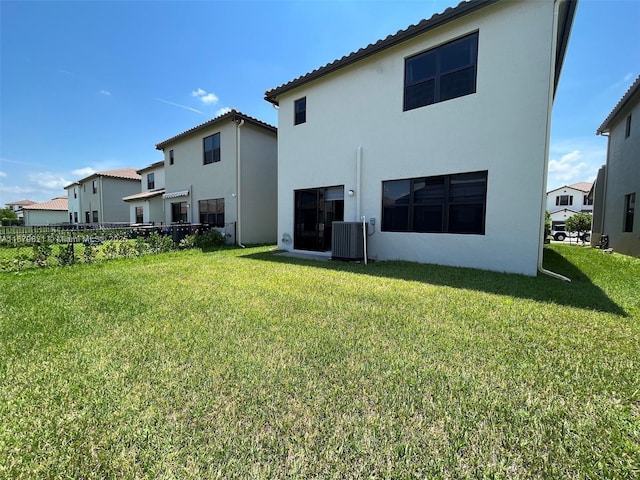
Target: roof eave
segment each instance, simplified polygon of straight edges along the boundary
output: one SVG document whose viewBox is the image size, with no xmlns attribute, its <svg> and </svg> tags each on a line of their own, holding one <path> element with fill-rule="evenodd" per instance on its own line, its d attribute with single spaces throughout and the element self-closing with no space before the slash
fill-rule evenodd
<svg viewBox="0 0 640 480">
<path fill-rule="evenodd" d="M 640 91 L 640 74 L 629 88 L 618 103 L 613 109 L 601 125 L 596 131 L 596 135 L 601 135 L 610 131 L 611 125 L 620 113 L 632 99 L 637 92 Z"/>
</svg>

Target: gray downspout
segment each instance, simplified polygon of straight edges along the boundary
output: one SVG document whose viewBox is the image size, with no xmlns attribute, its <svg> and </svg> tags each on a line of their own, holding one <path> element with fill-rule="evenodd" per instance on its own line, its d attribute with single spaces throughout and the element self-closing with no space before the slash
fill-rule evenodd
<svg viewBox="0 0 640 480">
<path fill-rule="evenodd" d="M 241 180 L 241 129 L 245 122 L 243 118 L 238 122 L 236 124 L 236 157 L 237 177 L 236 200 L 237 204 L 236 237 L 236 244 L 242 248 L 245 248 L 241 241 L 241 232 L 242 234 L 241 225 L 241 187 L 242 189 Z"/>
</svg>

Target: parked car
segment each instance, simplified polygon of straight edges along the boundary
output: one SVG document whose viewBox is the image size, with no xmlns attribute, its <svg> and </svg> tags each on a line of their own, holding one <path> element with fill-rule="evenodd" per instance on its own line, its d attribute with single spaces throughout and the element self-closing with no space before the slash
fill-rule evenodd
<svg viewBox="0 0 640 480">
<path fill-rule="evenodd" d="M 577 238 L 582 241 L 586 242 L 590 242 L 590 232 L 586 232 L 581 235 L 578 235 L 577 232 L 571 232 L 555 230 L 551 230 L 550 234 L 554 240 L 559 241 L 564 241 L 567 237 L 572 238 Z"/>
</svg>

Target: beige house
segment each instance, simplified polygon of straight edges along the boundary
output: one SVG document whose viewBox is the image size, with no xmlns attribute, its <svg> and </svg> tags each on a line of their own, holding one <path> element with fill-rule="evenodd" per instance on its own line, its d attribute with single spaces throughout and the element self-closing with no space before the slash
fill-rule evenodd
<svg viewBox="0 0 640 480">
<path fill-rule="evenodd" d="M 636 207 L 640 200 L 640 76 L 639 76 L 595 133 L 608 136 L 607 164 L 600 168 L 592 193 L 594 198 L 594 212 L 591 241 L 592 246 L 600 245 L 602 236 L 607 235 L 607 242 L 603 242 L 603 246 L 607 246 L 620 253 L 640 257 L 640 215 L 636 215 Z"/>
<path fill-rule="evenodd" d="M 97 172 L 64 187 L 68 194 L 68 207 L 69 222 L 75 224 L 130 223 L 129 205 L 123 201 L 123 197 L 140 192 L 141 176 L 133 167 L 113 170 Z"/>
<path fill-rule="evenodd" d="M 237 111 L 233 110 L 157 144 L 156 149 L 164 151 L 164 169 L 165 187 L 164 200 L 165 222 L 169 224 L 187 223 L 209 225 L 223 231 L 230 242 L 241 244 L 270 243 L 276 241 L 277 211 L 276 207 L 277 189 L 277 129 L 273 126 Z"/>
<path fill-rule="evenodd" d="M 65 195 L 60 197 L 56 197 L 50 201 L 28 205 L 24 206 L 22 210 L 24 217 L 24 226 L 36 226 L 55 225 L 68 224 L 68 200 Z"/>
<path fill-rule="evenodd" d="M 480 0 L 462 3 L 265 92 L 266 99 L 278 107 L 278 245 L 281 249 L 350 258 L 350 245 L 361 243 L 363 229 L 358 224 L 366 223 L 366 256 L 380 260 L 395 259 L 536 275 L 542 268 L 546 181 L 552 107 L 576 9 L 576 0 L 509 1 Z M 364 256 L 359 250 L 353 256 Z"/>
<path fill-rule="evenodd" d="M 129 222 L 134 225 L 147 224 L 161 224 L 165 222 L 164 203 L 162 196 L 165 192 L 164 167 L 164 160 L 154 163 L 144 168 L 136 171 L 141 177 L 141 192 L 131 195 L 123 197 L 123 200 L 129 204 L 130 214 Z"/>
</svg>

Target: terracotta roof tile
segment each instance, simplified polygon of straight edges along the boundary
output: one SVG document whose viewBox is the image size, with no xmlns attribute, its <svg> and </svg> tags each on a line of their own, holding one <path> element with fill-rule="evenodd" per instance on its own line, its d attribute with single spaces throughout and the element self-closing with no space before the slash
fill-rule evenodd
<svg viewBox="0 0 640 480">
<path fill-rule="evenodd" d="M 17 201 L 13 202 L 7 203 L 4 205 L 10 206 L 14 205 L 21 206 L 32 205 L 36 203 L 38 203 L 37 202 L 26 199 Z"/>
<path fill-rule="evenodd" d="M 168 145 L 174 142 L 211 126 L 219 122 L 226 120 L 232 120 L 241 119 L 252 123 L 257 126 L 264 128 L 273 132 L 277 132 L 277 128 L 267 123 L 250 116 L 246 115 L 241 112 L 234 110 L 232 110 L 208 121 L 198 125 L 175 136 L 156 144 L 156 149 L 161 150 L 165 148 Z"/>
<path fill-rule="evenodd" d="M 580 182 L 570 185 L 567 186 L 571 188 L 585 192 L 589 192 L 593 184 L 593 182 Z"/>
<path fill-rule="evenodd" d="M 30 205 L 24 207 L 23 210 L 36 210 L 59 211 L 68 211 L 68 197 L 64 197 L 57 197 L 49 201 Z"/>
</svg>

